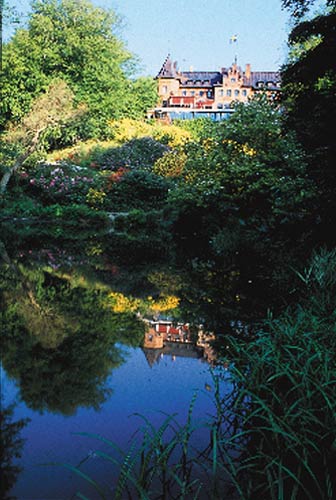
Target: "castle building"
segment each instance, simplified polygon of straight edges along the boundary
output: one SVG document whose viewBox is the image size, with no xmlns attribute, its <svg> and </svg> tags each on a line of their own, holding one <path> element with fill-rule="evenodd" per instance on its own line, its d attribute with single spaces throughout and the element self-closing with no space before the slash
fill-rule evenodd
<svg viewBox="0 0 336 500">
<path fill-rule="evenodd" d="M 256 72 L 251 70 L 251 64 L 246 64 L 244 72 L 236 61 L 228 68 L 223 68 L 219 71 L 178 71 L 177 63 L 172 61 L 169 54 L 156 77 L 158 84 L 159 105 L 152 112 L 153 116 L 159 117 L 182 118 L 191 118 L 199 116 L 208 116 L 214 119 L 220 119 L 224 118 L 233 111 L 233 102 L 247 102 L 249 98 L 259 92 L 266 92 L 270 97 L 274 97 L 280 90 L 281 85 L 279 72 L 269 71 Z"/>
</svg>

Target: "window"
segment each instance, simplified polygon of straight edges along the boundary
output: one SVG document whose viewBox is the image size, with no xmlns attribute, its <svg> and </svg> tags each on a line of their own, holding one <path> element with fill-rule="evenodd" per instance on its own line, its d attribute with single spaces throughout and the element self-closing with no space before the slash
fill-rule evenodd
<svg viewBox="0 0 336 500">
<path fill-rule="evenodd" d="M 242 90 L 242 94 L 245 98 L 247 95 L 247 90 L 245 89 Z"/>
<path fill-rule="evenodd" d="M 236 82 L 236 78 L 231 78 L 231 82 L 233 83 Z"/>
<path fill-rule="evenodd" d="M 168 92 L 168 88 L 165 84 L 162 88 L 162 92 L 165 94 Z"/>
<path fill-rule="evenodd" d="M 191 96 L 194 96 L 195 95 L 195 91 L 191 91 L 190 95 L 191 93 Z"/>
<path fill-rule="evenodd" d="M 237 88 L 234 92 L 234 94 L 236 97 L 239 96 L 239 91 Z"/>
<path fill-rule="evenodd" d="M 230 97 L 231 97 L 232 93 L 232 90 L 230 89 L 228 89 L 226 93 L 227 96 Z"/>
<path fill-rule="evenodd" d="M 224 90 L 223 89 L 219 89 L 218 94 L 219 96 L 223 96 L 224 94 Z"/>
<path fill-rule="evenodd" d="M 182 96 L 186 96 L 187 94 L 188 93 L 184 90 L 183 92 L 182 90 Z"/>
<path fill-rule="evenodd" d="M 201 98 L 204 94 L 204 91 L 200 91 L 199 94 Z"/>
</svg>

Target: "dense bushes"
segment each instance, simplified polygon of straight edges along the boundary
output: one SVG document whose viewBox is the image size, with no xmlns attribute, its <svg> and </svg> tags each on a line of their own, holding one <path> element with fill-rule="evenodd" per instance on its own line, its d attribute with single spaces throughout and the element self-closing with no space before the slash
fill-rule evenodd
<svg viewBox="0 0 336 500">
<path fill-rule="evenodd" d="M 156 161 L 168 150 L 168 147 L 150 137 L 144 137 L 136 139 L 136 138 L 130 140 L 121 146 L 106 149 L 96 161 L 101 168 L 114 171 L 121 167 L 136 168 L 147 170 L 151 169 Z"/>
<path fill-rule="evenodd" d="M 167 199 L 168 191 L 170 186 L 169 182 L 149 172 L 138 170 L 134 170 L 123 174 L 120 179 L 112 180 L 106 201 L 105 206 L 113 210 L 117 210 L 126 211 L 137 208 L 144 210 L 149 210 L 162 208 Z"/>
</svg>

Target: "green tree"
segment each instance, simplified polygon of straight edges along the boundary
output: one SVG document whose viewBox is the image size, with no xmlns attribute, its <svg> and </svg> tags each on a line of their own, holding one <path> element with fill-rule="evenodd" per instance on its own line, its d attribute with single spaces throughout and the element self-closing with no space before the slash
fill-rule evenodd
<svg viewBox="0 0 336 500">
<path fill-rule="evenodd" d="M 333 242 L 336 209 L 334 193 L 336 185 L 336 174 L 335 169 L 336 147 L 334 136 L 334 125 L 336 118 L 336 70 L 335 66 L 336 54 L 336 36 L 335 32 L 336 18 L 335 6 L 331 11 L 299 24 L 294 28 L 289 38 L 289 45 L 295 49 L 295 55 L 283 69 L 282 73 L 283 87 L 283 103 L 285 110 L 285 124 L 287 128 L 293 129 L 308 155 L 309 165 L 308 173 L 310 177 L 316 184 L 320 197 L 320 202 L 315 217 L 320 220 L 320 239 Z M 301 50 L 297 50 L 298 45 Z"/>
<path fill-rule="evenodd" d="M 119 37 L 118 32 L 120 23 L 118 18 L 114 12 L 95 7 L 88 0 L 35 0 L 32 5 L 32 10 L 27 29 L 19 29 L 9 43 L 4 46 L 3 91 L 3 99 L 1 104 L 3 121 L 2 126 L 8 121 L 18 120 L 29 111 L 32 102 L 50 82 L 53 78 L 60 78 L 66 81 L 74 93 L 76 103 L 84 103 L 88 110 L 86 119 L 81 121 L 76 133 L 85 136 L 103 135 L 108 120 L 119 117 L 127 113 L 134 113 L 133 109 L 129 110 L 129 101 L 134 106 L 142 106 L 142 103 L 133 103 L 130 94 L 134 87 L 141 86 L 141 82 L 132 84 L 129 79 L 135 67 L 135 60 Z"/>
<path fill-rule="evenodd" d="M 3 154 L 2 161 L 7 167 L 2 177 L 0 184 L 0 197 L 4 194 L 8 183 L 11 177 L 36 150 L 40 144 L 42 135 L 46 130 L 64 123 L 71 118 L 73 118 L 79 113 L 73 107 L 73 95 L 67 85 L 62 81 L 55 81 L 50 84 L 45 93 L 41 94 L 34 102 L 30 111 L 21 121 L 19 125 L 10 129 L 2 138 L 5 148 L 5 154 Z"/>
<path fill-rule="evenodd" d="M 223 223 L 227 218 L 227 208 L 231 207 L 242 224 L 250 224 L 253 229 L 264 233 L 278 224 L 294 223 L 306 214 L 307 207 L 306 203 L 311 195 L 311 185 L 305 180 L 305 162 L 303 153 L 291 133 L 284 133 L 282 129 L 282 117 L 277 104 L 268 102 L 264 95 L 251 101 L 246 105 L 238 105 L 233 116 L 213 129 L 210 136 L 198 142 L 190 143 L 185 148 L 187 159 L 181 176 L 182 180 L 177 191 L 173 192 L 171 196 L 175 205 L 184 204 L 186 196 L 194 206 L 213 213 L 222 213 Z"/>
<path fill-rule="evenodd" d="M 306 14 L 309 10 L 312 7 L 316 4 L 316 0 L 282 0 L 282 7 L 291 11 L 294 17 L 300 18 Z M 325 2 L 326 6 L 335 7 L 336 5 L 336 0 L 326 0 Z"/>
</svg>

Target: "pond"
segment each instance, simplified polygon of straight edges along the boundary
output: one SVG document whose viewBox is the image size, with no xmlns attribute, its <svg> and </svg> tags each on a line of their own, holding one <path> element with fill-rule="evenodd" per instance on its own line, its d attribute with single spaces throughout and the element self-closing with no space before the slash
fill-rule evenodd
<svg viewBox="0 0 336 500">
<path fill-rule="evenodd" d="M 206 448 L 209 442 L 209 430 L 206 426 L 216 409 L 214 397 L 215 385 L 219 380 L 222 394 L 229 391 L 230 385 L 221 369 L 221 377 L 214 365 L 215 353 L 204 340 L 206 333 L 200 322 L 206 313 L 192 298 L 198 291 L 188 292 L 185 276 L 167 261 L 138 262 L 110 251 L 111 241 L 95 234 L 68 241 L 26 230 L 20 237 L 12 238 L 10 232 L 2 231 L 0 276 L 1 286 L 1 326 L 2 342 L 1 361 L 2 407 L 6 416 L 3 427 L 7 446 L 3 493 L 22 500 L 84 498 L 102 498 L 90 481 L 96 481 L 108 499 L 112 497 L 121 469 L 110 460 L 123 461 L 125 457 L 115 450 L 117 445 L 125 454 L 132 446 L 132 440 L 140 439 L 141 429 L 149 421 L 157 430 L 170 415 L 174 415 L 173 428 L 183 426 L 187 420 L 189 409 L 192 404 L 192 419 L 196 426 L 192 443 L 200 449 Z M 161 343 L 152 347 L 145 343 L 148 332 L 157 337 Z M 70 467 L 78 467 L 90 480 L 84 478 Z M 188 307 L 183 306 L 182 296 L 189 296 Z M 106 453 L 109 459 L 102 459 L 98 453 Z"/>
<path fill-rule="evenodd" d="M 90 454 L 89 459 L 81 469 L 103 485 L 113 486 L 119 472 L 113 464 L 98 458 L 94 453 L 97 449 L 115 455 L 114 450 L 97 439 L 76 435 L 76 433 L 94 433 L 112 441 L 124 450 L 129 449 L 131 439 L 134 433 L 143 423 L 139 414 L 150 419 L 153 424 L 159 427 L 164 418 L 162 413 L 176 413 L 179 422 L 184 423 L 194 393 L 198 392 L 193 412 L 194 419 L 201 423 L 214 409 L 211 395 L 205 388 L 213 388 L 213 381 L 207 365 L 202 359 L 163 356 L 158 363 L 151 366 L 140 348 L 125 348 L 119 347 L 125 358 L 125 362 L 109 374 L 106 381 L 106 387 L 111 391 L 110 395 L 99 408 L 78 406 L 73 415 L 66 416 L 60 411 L 41 411 L 29 409 L 29 403 L 22 400 L 18 386 L 18 382 L 8 377 L 2 371 L 2 386 L 4 405 L 15 403 L 13 421 L 25 418 L 30 418 L 20 434 L 25 441 L 18 464 L 22 469 L 17 481 L 10 493 L 17 499 L 62 499 L 73 498 L 78 491 L 90 498 L 96 498 L 97 494 L 92 486 L 72 472 L 61 466 L 42 466 L 53 462 L 77 465 Z M 207 435 L 203 435 L 205 448 Z"/>
</svg>

